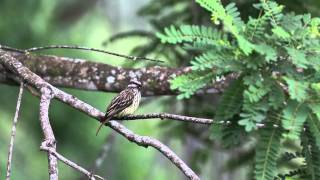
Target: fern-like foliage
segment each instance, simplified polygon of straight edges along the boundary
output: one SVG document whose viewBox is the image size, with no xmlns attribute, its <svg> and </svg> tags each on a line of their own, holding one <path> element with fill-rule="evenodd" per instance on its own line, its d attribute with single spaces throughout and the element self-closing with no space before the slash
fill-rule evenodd
<svg viewBox="0 0 320 180">
<path fill-rule="evenodd" d="M 309 115 L 308 120 L 307 118 L 307 123 L 310 130 L 310 132 L 314 138 L 315 143 L 318 149 L 320 149 L 320 123 L 316 118 L 314 115 Z"/>
<path fill-rule="evenodd" d="M 242 95 L 244 90 L 243 80 L 240 78 L 231 83 L 222 96 L 217 109 L 216 112 L 215 118 L 217 121 L 228 120 L 240 112 L 241 108 L 242 101 L 243 99 Z"/>
<path fill-rule="evenodd" d="M 311 180 L 316 180 L 320 179 L 320 151 L 316 144 L 314 137 L 308 128 L 302 138 L 303 153 L 304 153 L 307 166 L 307 170 Z"/>
<path fill-rule="evenodd" d="M 196 92 L 196 90 L 197 90 L 203 87 L 211 81 L 213 77 L 213 75 L 212 73 L 208 73 L 204 75 L 203 74 L 191 73 L 189 74 L 187 74 L 179 76 L 176 78 L 170 81 L 172 84 L 171 88 L 173 89 L 177 89 L 182 92 L 185 92 L 178 96 L 179 99 L 188 98 Z"/>
<path fill-rule="evenodd" d="M 260 131 L 260 137 L 258 141 L 258 143 L 256 147 L 255 166 L 255 179 L 260 180 L 274 180 L 277 174 L 277 158 L 279 157 L 280 151 L 280 142 L 281 130 L 279 129 L 268 126 Z"/>
<path fill-rule="evenodd" d="M 288 104 L 288 106 L 284 109 L 283 114 L 282 123 L 282 127 L 288 131 L 285 133 L 284 134 L 285 137 L 295 140 L 299 139 L 301 131 L 302 131 L 303 125 L 307 118 L 309 113 L 309 110 L 307 106 L 296 101 L 289 101 Z"/>
<path fill-rule="evenodd" d="M 178 28 L 171 26 L 169 28 L 165 28 L 164 33 L 165 34 L 159 33 L 157 33 L 157 35 L 161 40 L 161 42 L 166 43 L 171 43 L 173 44 L 187 42 L 200 42 L 204 44 L 209 44 L 221 46 L 222 45 L 228 45 L 229 42 L 223 39 L 222 33 L 213 28 L 204 26 L 188 25 L 183 25 Z"/>
<path fill-rule="evenodd" d="M 311 134 L 306 142 L 314 144 L 311 149 L 302 143 L 300 147 L 304 147 L 303 157 L 308 164 L 316 164 L 312 162 L 308 163 L 309 159 L 317 158 L 319 145 L 320 99 L 320 17 L 313 17 L 309 14 L 296 15 L 295 13 L 285 13 L 284 6 L 273 0 L 262 0 L 258 3 L 253 5 L 259 12 L 258 17 L 249 17 L 247 21 L 242 20 L 236 4 L 232 3 L 225 6 L 218 0 L 195 0 L 198 4 L 210 13 L 212 24 L 205 27 L 197 25 L 176 27 L 172 26 L 157 34 L 162 42 L 180 45 L 195 58 L 189 61 L 192 68 L 191 72 L 174 78 L 171 82 L 172 88 L 177 89 L 181 92 L 180 98 L 189 98 L 200 88 L 211 85 L 217 79 L 230 74 L 237 75 L 234 81 L 224 91 L 215 113 L 215 119 L 219 121 L 231 121 L 234 129 L 239 128 L 243 131 L 233 131 L 226 127 L 222 129 L 225 139 L 232 144 L 241 144 L 235 138 L 237 133 L 247 132 L 246 136 L 256 136 L 260 137 L 257 144 L 255 170 L 256 179 L 273 179 L 278 175 L 276 163 L 281 147 L 281 142 L 287 141 L 294 142 L 302 141 L 301 137 L 305 137 L 304 130 L 307 124 Z M 315 168 L 314 165 L 306 167 L 299 164 L 298 169 L 302 169 L 308 172 L 308 168 Z M 267 124 L 267 128 L 258 129 L 260 124 Z M 317 177 L 316 173 L 307 173 L 312 177 Z M 294 173 L 297 168 L 288 170 Z M 296 177 L 301 177 L 298 171 Z M 216 133 L 212 129 L 212 134 Z"/>
</svg>

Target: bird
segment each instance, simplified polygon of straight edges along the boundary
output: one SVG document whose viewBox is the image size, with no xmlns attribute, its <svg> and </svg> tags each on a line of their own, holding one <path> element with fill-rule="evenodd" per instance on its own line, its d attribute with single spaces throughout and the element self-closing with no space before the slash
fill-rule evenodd
<svg viewBox="0 0 320 180">
<path fill-rule="evenodd" d="M 132 114 L 135 112 L 139 105 L 141 97 L 141 92 L 140 90 L 142 86 L 141 82 L 135 79 L 131 79 L 126 89 L 122 90 L 118 95 L 114 97 L 109 105 L 106 110 L 105 116 L 100 119 L 101 123 L 96 132 L 96 136 L 97 136 L 101 128 L 106 122 L 110 120 L 114 117 L 121 117 Z"/>
</svg>

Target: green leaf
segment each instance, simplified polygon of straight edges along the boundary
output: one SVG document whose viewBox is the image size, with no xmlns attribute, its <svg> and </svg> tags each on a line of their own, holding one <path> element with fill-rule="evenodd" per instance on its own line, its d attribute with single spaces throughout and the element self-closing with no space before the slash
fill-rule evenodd
<svg viewBox="0 0 320 180">
<path fill-rule="evenodd" d="M 268 126 L 264 128 L 260 130 L 259 129 L 260 134 L 260 138 L 258 139 L 256 148 L 255 165 L 255 179 L 258 180 L 274 180 L 276 175 L 277 175 L 277 159 L 279 158 L 280 152 L 280 148 L 281 132 L 280 128 L 273 128 L 272 125 L 266 125 Z"/>
<path fill-rule="evenodd" d="M 191 62 L 193 71 L 194 70 L 203 70 L 210 69 L 214 68 L 217 75 L 222 74 L 224 74 L 228 72 L 234 71 L 239 69 L 240 64 L 234 61 L 229 60 L 233 57 L 231 57 L 224 54 L 226 53 L 216 50 L 212 50 L 195 57 Z"/>
<path fill-rule="evenodd" d="M 210 27 L 193 25 L 183 25 L 178 28 L 174 26 L 170 26 L 169 28 L 165 28 L 163 33 L 157 33 L 156 36 L 161 39 L 162 44 L 163 43 L 170 43 L 175 44 L 185 42 L 200 42 L 213 45 L 223 45 L 222 40 L 226 46 L 227 44 L 228 46 L 228 42 L 226 42 L 225 37 L 223 37 L 222 33 L 218 32 L 217 30 Z"/>
<path fill-rule="evenodd" d="M 309 107 L 316 116 L 317 119 L 320 120 L 320 104 L 318 103 L 311 103 L 310 102 Z"/>
<path fill-rule="evenodd" d="M 254 117 L 252 114 L 241 113 L 240 116 L 243 118 L 237 123 L 240 125 L 245 127 L 245 131 L 247 132 L 251 132 L 252 130 L 256 130 L 257 128 L 255 121 L 261 121 L 266 117 L 260 114 L 256 114 Z"/>
<path fill-rule="evenodd" d="M 196 91 L 212 82 L 213 77 L 214 77 L 213 73 L 201 72 L 193 72 L 191 73 L 185 74 L 178 76 L 173 79 L 170 80 L 171 88 L 172 89 L 177 89 L 182 93 L 176 98 L 181 99 L 186 98 L 190 98 Z"/>
<path fill-rule="evenodd" d="M 309 97 L 307 92 L 309 85 L 308 83 L 300 81 L 297 81 L 288 77 L 284 77 L 284 79 L 286 82 L 288 86 L 289 94 L 291 99 L 296 100 L 300 102 L 302 102 Z"/>
<path fill-rule="evenodd" d="M 213 13 L 217 11 L 223 11 L 224 9 L 220 1 L 221 0 L 196 0 L 197 4 L 198 3 L 204 8 L 209 11 Z"/>
<path fill-rule="evenodd" d="M 237 40 L 238 40 L 239 47 L 244 53 L 244 54 L 248 55 L 251 54 L 251 53 L 253 50 L 255 46 L 254 44 L 253 44 L 242 36 L 237 36 Z"/>
<path fill-rule="evenodd" d="M 255 46 L 255 50 L 262 55 L 266 55 L 265 56 L 267 62 L 273 61 L 276 61 L 277 59 L 277 54 L 276 50 L 272 47 L 266 44 L 263 43 Z"/>
<path fill-rule="evenodd" d="M 272 31 L 277 37 L 284 39 L 289 39 L 291 37 L 289 33 L 285 31 L 282 27 L 278 26 L 277 26 L 273 28 Z"/>
<path fill-rule="evenodd" d="M 230 124 L 227 126 L 223 126 L 221 127 L 222 131 L 222 138 L 221 142 L 223 142 L 222 145 L 224 148 L 228 148 L 228 149 L 236 147 L 239 147 L 241 144 L 246 142 L 246 134 L 242 127 L 235 123 L 234 124 L 234 120 L 231 120 L 231 124 Z"/>
<path fill-rule="evenodd" d="M 312 134 L 318 149 L 320 149 L 320 123 L 314 116 L 310 115 L 307 120 L 307 123 L 309 127 L 311 134 Z"/>
<path fill-rule="evenodd" d="M 283 105 L 284 105 L 285 99 L 285 95 L 284 91 L 278 84 L 274 84 L 271 88 L 270 92 L 269 93 L 269 100 L 268 98 L 270 106 L 276 109 L 277 109 Z"/>
<path fill-rule="evenodd" d="M 271 80 L 267 78 L 263 78 L 261 74 L 257 73 L 256 74 L 252 74 L 249 76 L 245 76 L 244 79 L 244 84 L 248 85 L 244 92 L 244 98 L 249 101 L 247 102 L 254 103 L 259 101 L 272 89 L 270 88 Z"/>
<path fill-rule="evenodd" d="M 282 12 L 284 7 L 285 6 L 277 4 L 275 1 L 269 0 L 270 1 L 263 0 L 259 0 L 262 2 L 254 7 L 256 7 L 261 10 L 264 10 L 265 14 L 265 16 L 267 16 L 270 21 L 272 25 L 273 26 L 277 26 L 280 22 L 283 16 Z"/>
<path fill-rule="evenodd" d="M 234 36 L 237 40 L 239 47 L 245 55 L 247 55 L 251 54 L 251 53 L 254 48 L 254 44 L 253 44 L 244 37 L 241 33 L 245 30 L 245 26 L 239 15 L 240 15 L 236 6 L 235 7 L 235 3 L 231 3 L 224 8 L 220 0 L 196 0 L 201 6 L 208 10 L 212 13 L 212 20 L 215 21 L 219 18 L 223 23 L 226 28 L 227 31 L 231 31 L 229 32 L 234 35 Z"/>
<path fill-rule="evenodd" d="M 309 179 L 314 180 L 319 180 L 320 178 L 320 153 L 319 149 L 316 144 L 314 137 L 309 130 L 310 129 L 306 129 L 306 131 L 302 137 L 302 143 L 303 149 L 302 151 L 305 157 L 307 168 L 306 168 L 309 173 L 310 177 Z"/>
<path fill-rule="evenodd" d="M 306 69 L 309 64 L 309 63 L 306 58 L 306 56 L 302 51 L 292 48 L 286 47 L 286 49 L 291 59 L 293 64 L 300 68 L 302 68 Z"/>
<path fill-rule="evenodd" d="M 240 114 L 241 120 L 237 123 L 240 125 L 245 126 L 245 130 L 248 132 L 257 129 L 256 123 L 261 123 L 264 119 L 265 121 L 267 111 L 269 110 L 269 106 L 266 101 L 262 101 L 255 103 L 251 103 L 246 99 L 244 99 L 244 103 L 243 106 L 242 111 Z"/>
<path fill-rule="evenodd" d="M 227 120 L 231 118 L 236 114 L 240 112 L 241 107 L 243 98 L 242 93 L 243 95 L 244 86 L 242 80 L 242 78 L 238 78 L 232 82 L 224 92 L 222 96 L 218 106 L 216 110 L 215 118 L 214 119 L 218 121 L 223 121 Z"/>
<path fill-rule="evenodd" d="M 300 136 L 300 134 L 303 128 L 303 125 L 307 118 L 309 113 L 309 111 L 308 107 L 304 104 L 300 103 L 296 101 L 291 100 L 287 103 L 287 107 L 283 110 L 282 125 L 282 127 L 288 131 L 282 135 L 285 137 L 294 140 L 298 140 Z"/>
</svg>

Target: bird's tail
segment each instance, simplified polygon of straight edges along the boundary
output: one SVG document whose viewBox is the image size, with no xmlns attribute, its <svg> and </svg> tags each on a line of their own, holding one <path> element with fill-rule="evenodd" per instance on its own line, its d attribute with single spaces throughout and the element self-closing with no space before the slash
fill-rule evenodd
<svg viewBox="0 0 320 180">
<path fill-rule="evenodd" d="M 100 121 L 101 122 L 96 132 L 96 136 L 97 136 L 100 130 L 105 123 L 111 119 L 108 117 L 102 117 Z"/>
</svg>

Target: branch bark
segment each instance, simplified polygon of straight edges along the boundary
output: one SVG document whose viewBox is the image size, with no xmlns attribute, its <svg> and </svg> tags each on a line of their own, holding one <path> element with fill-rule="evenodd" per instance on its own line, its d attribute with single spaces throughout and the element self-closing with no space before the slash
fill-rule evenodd
<svg viewBox="0 0 320 180">
<path fill-rule="evenodd" d="M 51 92 L 50 89 L 44 87 L 44 88 L 41 89 L 40 110 L 40 115 L 39 115 L 41 127 L 44 136 L 44 140 L 41 144 L 42 147 L 49 147 L 53 149 L 55 152 L 56 148 L 56 142 L 53 131 L 50 124 L 48 115 L 50 102 L 53 97 Z M 49 179 L 52 180 L 58 180 L 58 168 L 57 159 L 52 153 L 48 151 L 48 161 Z"/>
<path fill-rule="evenodd" d="M 50 84 L 44 81 L 42 78 L 35 74 L 27 68 L 19 61 L 15 58 L 9 54 L 2 50 L 0 50 L 0 62 L 9 70 L 37 89 L 38 90 L 44 90 L 42 89 L 50 90 L 53 96 L 60 101 L 65 103 L 78 110 L 83 112 L 97 120 L 105 114 L 98 110 L 73 96 L 66 93 L 54 87 Z M 141 146 L 147 147 L 149 146 L 153 147 L 159 151 L 181 170 L 189 179 L 196 180 L 200 179 L 170 148 L 163 144 L 159 141 L 153 138 L 145 136 L 141 136 L 134 133 L 121 124 L 115 121 L 111 121 L 106 125 L 108 126 L 129 140 Z M 40 118 L 47 120 L 48 116 L 47 109 L 49 107 L 48 98 L 45 94 L 41 96 L 43 106 L 40 114 Z M 49 132 L 45 132 L 46 128 L 44 128 L 45 135 Z M 43 94 L 44 92 L 40 92 Z"/>
<path fill-rule="evenodd" d="M 93 62 L 81 59 L 76 59 L 64 57 L 52 56 L 38 56 L 14 52 L 4 51 L 18 60 L 33 72 L 41 77 L 46 81 L 55 86 L 88 90 L 102 91 L 115 92 L 119 92 L 127 86 L 127 82 L 132 78 L 136 78 L 143 83 L 142 96 L 165 95 L 173 95 L 178 93 L 170 88 L 169 80 L 174 77 L 191 71 L 191 67 L 177 68 L 172 68 L 156 66 L 138 69 L 117 67 L 101 63 Z M 220 92 L 228 85 L 230 80 L 234 78 L 232 74 L 224 80 L 216 83 L 211 87 L 204 88 L 200 93 L 213 93 Z M 10 73 L 6 71 L 5 67 L 0 66 L 0 82 L 4 83 L 13 84 L 13 83 L 8 76 Z"/>
</svg>

